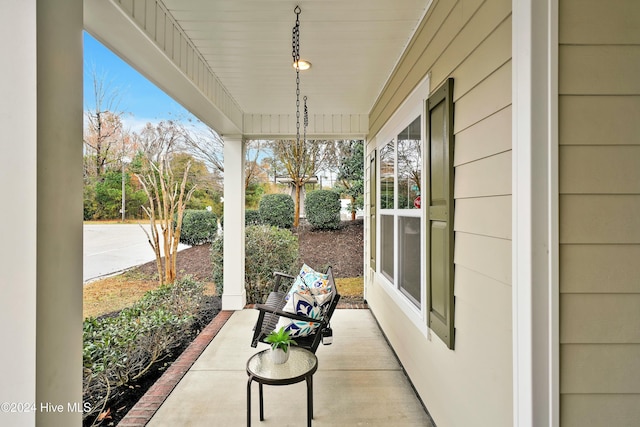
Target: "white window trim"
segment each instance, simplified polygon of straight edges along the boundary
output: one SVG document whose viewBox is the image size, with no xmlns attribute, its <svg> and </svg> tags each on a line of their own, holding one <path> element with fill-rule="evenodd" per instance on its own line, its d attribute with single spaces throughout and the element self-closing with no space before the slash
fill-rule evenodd
<svg viewBox="0 0 640 427">
<path fill-rule="evenodd" d="M 379 184 L 380 180 L 380 174 L 378 169 L 376 184 L 377 188 L 376 213 L 377 240 L 376 261 L 377 268 L 374 274 L 381 286 L 393 301 L 424 335 L 428 336 L 428 329 L 426 323 L 426 284 L 427 271 L 425 260 L 427 250 L 425 246 L 426 239 L 425 212 L 424 203 L 420 210 L 406 209 L 381 209 L 379 203 L 381 191 Z M 383 214 L 389 215 L 392 211 L 394 216 L 412 216 L 421 218 L 421 244 L 422 252 L 421 257 L 422 261 L 421 276 L 421 296 L 420 305 L 416 306 L 399 288 L 396 283 L 392 283 L 382 274 L 381 251 L 381 237 L 380 220 Z M 430 82 L 430 75 L 427 75 L 405 100 L 402 104 L 393 114 L 372 140 L 378 152 L 378 159 L 376 167 L 380 167 L 381 161 L 379 153 L 381 148 L 391 141 L 397 139 L 398 134 L 418 117 L 422 117 L 421 124 L 421 132 L 424 146 L 424 105 L 429 96 Z M 397 278 L 398 225 L 394 221 L 394 274 Z M 423 175 L 422 179 L 424 183 L 424 173 L 426 162 L 426 157 L 423 153 Z M 394 197 L 398 196 L 394 192 Z"/>
</svg>

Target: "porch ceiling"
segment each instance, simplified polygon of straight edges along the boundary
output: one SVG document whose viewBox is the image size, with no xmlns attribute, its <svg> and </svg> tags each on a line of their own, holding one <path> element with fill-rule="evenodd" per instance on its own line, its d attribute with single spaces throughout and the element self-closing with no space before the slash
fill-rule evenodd
<svg viewBox="0 0 640 427">
<path fill-rule="evenodd" d="M 368 114 L 425 12 L 431 0 L 162 0 L 135 1 L 131 0 L 87 0 L 85 4 L 85 28 L 196 115 L 220 132 L 282 134 L 295 130 L 295 71 L 292 66 L 291 35 L 295 19 L 294 7 L 298 4 L 301 9 L 300 19 L 301 57 L 312 62 L 312 69 L 301 73 L 301 96 L 308 96 L 311 133 L 363 133 L 366 129 Z M 182 80 L 190 80 L 198 89 L 185 88 Z"/>
</svg>

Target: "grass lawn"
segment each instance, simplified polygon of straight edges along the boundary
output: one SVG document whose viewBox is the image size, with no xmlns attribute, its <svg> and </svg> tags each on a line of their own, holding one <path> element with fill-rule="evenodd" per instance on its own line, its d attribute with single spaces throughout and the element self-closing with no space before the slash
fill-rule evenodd
<svg viewBox="0 0 640 427">
<path fill-rule="evenodd" d="M 146 292 L 157 288 L 159 285 L 158 281 L 133 272 L 126 272 L 122 274 L 101 279 L 92 282 L 84 286 L 83 295 L 83 318 L 96 317 L 116 311 L 122 310 L 122 309 L 132 305 L 143 296 Z M 205 294 L 210 295 L 215 294 L 215 289 L 213 283 L 206 285 Z"/>
<path fill-rule="evenodd" d="M 335 278 L 336 285 L 338 289 L 341 296 L 348 297 L 355 297 L 363 295 L 364 283 L 364 277 L 356 277 L 354 278 Z"/>
<path fill-rule="evenodd" d="M 158 287 L 158 282 L 136 272 L 126 272 L 122 274 L 94 281 L 84 286 L 83 299 L 83 317 L 97 317 L 111 312 L 118 311 L 131 305 L 139 299 L 148 291 Z M 363 292 L 363 277 L 354 278 L 336 278 L 335 281 L 341 295 L 345 297 L 350 296 L 361 296 Z M 212 283 L 207 285 L 206 294 L 215 295 L 215 287 Z"/>
</svg>

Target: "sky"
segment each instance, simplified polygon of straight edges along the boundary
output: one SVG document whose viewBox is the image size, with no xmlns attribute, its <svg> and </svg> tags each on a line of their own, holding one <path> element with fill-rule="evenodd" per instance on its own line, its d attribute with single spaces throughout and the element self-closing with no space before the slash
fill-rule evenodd
<svg viewBox="0 0 640 427">
<path fill-rule="evenodd" d="M 139 131 L 147 122 L 156 123 L 162 120 L 194 118 L 191 114 L 179 104 L 89 34 L 84 31 L 84 108 L 94 108 L 95 102 L 93 91 L 93 74 L 91 70 L 95 69 L 98 76 L 104 76 L 104 81 L 120 94 L 119 110 L 125 113 L 123 119 L 125 127 L 133 131 Z"/>
</svg>

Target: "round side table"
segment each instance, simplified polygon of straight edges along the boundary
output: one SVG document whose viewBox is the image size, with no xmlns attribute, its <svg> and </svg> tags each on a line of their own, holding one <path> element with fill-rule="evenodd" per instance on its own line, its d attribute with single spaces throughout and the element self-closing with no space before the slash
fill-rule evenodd
<svg viewBox="0 0 640 427">
<path fill-rule="evenodd" d="M 248 360 L 247 365 L 248 382 L 247 387 L 247 426 L 250 427 L 251 423 L 251 385 L 253 381 L 258 382 L 259 386 L 260 420 L 264 421 L 263 389 L 263 385 L 285 385 L 294 384 L 305 380 L 307 384 L 307 426 L 311 427 L 313 415 L 313 374 L 317 371 L 318 363 L 317 357 L 311 351 L 293 346 L 288 349 L 290 353 L 288 361 L 283 364 L 274 364 L 271 360 L 269 350 L 262 351 L 254 355 Z"/>
</svg>

